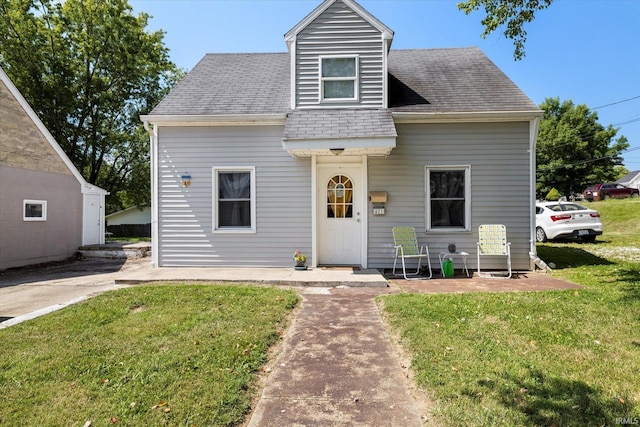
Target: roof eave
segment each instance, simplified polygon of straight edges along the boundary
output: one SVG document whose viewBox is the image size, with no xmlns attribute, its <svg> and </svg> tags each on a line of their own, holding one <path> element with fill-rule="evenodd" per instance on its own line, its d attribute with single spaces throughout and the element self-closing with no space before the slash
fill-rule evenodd
<svg viewBox="0 0 640 427">
<path fill-rule="evenodd" d="M 66 166 L 79 183 L 81 187 L 81 193 L 109 195 L 110 193 L 106 190 L 87 182 L 64 151 L 24 97 L 1 67 L 0 68 L 0 79 L 5 85 L 14 98 L 54 151 L 55 151 Z"/>
<path fill-rule="evenodd" d="M 524 110 L 522 111 L 513 111 L 459 112 L 407 112 L 393 111 L 392 115 L 396 124 L 418 123 L 450 123 L 473 122 L 493 122 L 516 121 L 529 121 L 544 116 L 543 110 Z"/>
<path fill-rule="evenodd" d="M 379 156 L 387 157 L 396 146 L 396 135 L 379 135 L 381 136 L 361 137 L 327 138 L 284 138 L 282 141 L 282 148 L 294 157 L 309 157 L 313 155 L 329 156 L 336 155 L 342 155 L 347 156 L 356 155 Z"/>
<path fill-rule="evenodd" d="M 212 115 L 141 115 L 140 119 L 145 122 L 161 126 L 235 126 L 268 125 L 284 125 L 287 117 L 286 113 L 280 113 L 276 114 L 234 114 Z"/>
</svg>

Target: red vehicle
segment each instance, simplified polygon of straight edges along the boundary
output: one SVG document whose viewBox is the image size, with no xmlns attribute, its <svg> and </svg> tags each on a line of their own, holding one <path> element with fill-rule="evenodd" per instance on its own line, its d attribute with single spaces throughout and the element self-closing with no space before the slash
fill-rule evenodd
<svg viewBox="0 0 640 427">
<path fill-rule="evenodd" d="M 590 202 L 612 198 L 616 198 L 639 197 L 639 190 L 634 188 L 627 187 L 621 184 L 613 183 L 604 183 L 588 187 L 583 193 L 584 199 Z"/>
</svg>

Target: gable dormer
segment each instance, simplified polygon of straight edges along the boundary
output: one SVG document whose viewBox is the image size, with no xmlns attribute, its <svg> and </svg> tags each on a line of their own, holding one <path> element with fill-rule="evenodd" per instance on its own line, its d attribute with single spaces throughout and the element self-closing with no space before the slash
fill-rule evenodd
<svg viewBox="0 0 640 427">
<path fill-rule="evenodd" d="M 291 58 L 291 105 L 292 109 L 303 108 L 337 108 L 352 107 L 387 108 L 387 57 L 393 37 L 393 32 L 354 1 L 350 0 L 326 0 L 285 35 Z"/>
</svg>

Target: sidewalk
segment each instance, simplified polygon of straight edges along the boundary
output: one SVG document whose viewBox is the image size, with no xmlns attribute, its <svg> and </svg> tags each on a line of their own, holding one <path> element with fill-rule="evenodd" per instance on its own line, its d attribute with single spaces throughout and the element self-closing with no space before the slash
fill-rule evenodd
<svg viewBox="0 0 640 427">
<path fill-rule="evenodd" d="M 385 290 L 344 289 L 302 290 L 304 301 L 286 336 L 283 347 L 267 380 L 266 386 L 249 422 L 248 427 L 294 426 L 422 426 L 422 416 L 412 398 L 398 359 L 394 353 L 374 299 L 379 294 L 397 292 L 389 288 Z"/>
</svg>

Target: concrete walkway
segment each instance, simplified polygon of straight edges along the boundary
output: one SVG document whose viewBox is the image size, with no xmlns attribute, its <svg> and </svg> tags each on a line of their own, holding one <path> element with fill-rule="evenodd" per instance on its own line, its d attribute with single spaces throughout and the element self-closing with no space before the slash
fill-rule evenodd
<svg viewBox="0 0 640 427">
<path fill-rule="evenodd" d="M 422 426 L 422 416 L 412 398 L 398 359 L 394 353 L 374 300 L 377 293 L 350 289 L 328 289 L 315 294 L 303 293 L 304 301 L 285 339 L 282 350 L 268 379 L 265 388 L 249 423 L 249 427 L 268 426 Z"/>
</svg>

